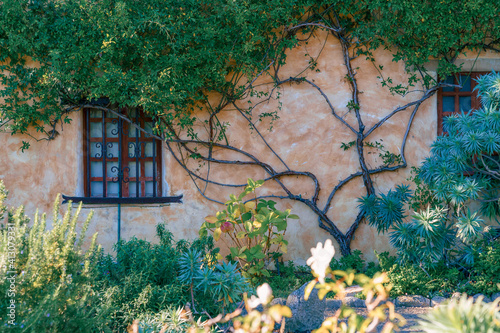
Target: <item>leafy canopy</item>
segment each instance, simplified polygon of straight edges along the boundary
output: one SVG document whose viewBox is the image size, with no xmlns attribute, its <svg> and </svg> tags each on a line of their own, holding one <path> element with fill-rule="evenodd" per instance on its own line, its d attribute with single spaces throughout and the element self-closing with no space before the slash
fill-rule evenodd
<svg viewBox="0 0 500 333">
<path fill-rule="evenodd" d="M 232 101 L 244 99 L 249 90 L 244 88 L 254 75 L 286 61 L 286 50 L 299 44 L 298 32 L 311 33 L 311 27 L 295 28 L 303 23 L 320 22 L 326 27 L 343 26 L 343 34 L 352 36 L 359 53 L 372 57 L 371 50 L 382 46 L 394 50 L 394 60 L 404 60 L 408 66 L 425 72 L 424 65 L 432 56 L 440 61 L 440 71 L 446 74 L 459 70 L 451 61 L 466 49 L 483 49 L 494 46 L 500 35 L 499 3 L 495 0 L 473 0 L 463 3 L 452 0 L 434 1 L 402 0 L 345 1 L 275 0 L 230 1 L 226 0 L 145 0 L 61 1 L 53 0 L 27 1 L 5 1 L 0 8 L 0 74 L 1 91 L 0 127 L 6 124 L 11 133 L 26 133 L 31 125 L 49 140 L 56 135 L 55 124 L 69 122 L 68 114 L 92 98 L 109 97 L 111 105 L 141 106 L 148 114 L 162 118 L 164 124 L 158 127 L 158 131 L 168 130 L 169 123 L 189 128 L 193 123 L 192 112 L 198 107 L 221 109 Z M 214 106 L 208 104 L 210 94 L 220 94 L 220 101 Z M 395 92 L 405 92 L 405 87 L 393 87 Z M 384 76 L 384 84 L 391 85 L 392 79 Z M 427 84 L 433 80 L 431 76 L 424 75 Z M 415 75 L 408 83 L 412 85 L 417 80 Z"/>
</svg>

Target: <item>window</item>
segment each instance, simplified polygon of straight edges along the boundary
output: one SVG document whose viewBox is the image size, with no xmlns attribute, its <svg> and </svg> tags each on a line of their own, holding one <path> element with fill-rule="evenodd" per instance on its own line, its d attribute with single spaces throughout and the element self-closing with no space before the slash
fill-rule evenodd
<svg viewBox="0 0 500 333">
<path fill-rule="evenodd" d="M 474 73 L 461 73 L 454 76 L 449 76 L 445 82 L 462 86 L 462 88 L 454 87 L 447 87 L 439 89 L 438 94 L 438 135 L 443 134 L 443 119 L 455 113 L 466 112 L 472 109 L 478 109 L 481 105 L 477 93 L 474 89 L 476 85 L 475 79 L 486 73 L 480 72 L 476 72 Z"/>
<path fill-rule="evenodd" d="M 84 109 L 84 172 L 85 196 L 93 198 L 134 198 L 161 197 L 162 192 L 161 171 L 161 142 L 150 136 L 116 115 L 96 109 Z M 124 108 L 119 110 L 135 123 L 147 131 L 152 131 L 153 119 L 145 117 L 137 108 Z"/>
</svg>

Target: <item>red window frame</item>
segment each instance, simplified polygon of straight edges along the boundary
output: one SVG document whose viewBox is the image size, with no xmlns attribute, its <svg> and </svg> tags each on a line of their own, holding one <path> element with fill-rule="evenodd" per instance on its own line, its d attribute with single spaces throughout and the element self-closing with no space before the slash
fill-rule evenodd
<svg viewBox="0 0 500 333">
<path fill-rule="evenodd" d="M 458 73 L 452 77 L 448 77 L 449 81 L 453 77 L 453 84 L 458 85 L 461 78 L 465 77 L 469 77 L 470 83 L 470 90 L 466 90 L 457 87 L 453 88 L 440 88 L 437 93 L 438 98 L 437 99 L 438 123 L 437 129 L 438 135 L 442 135 L 444 133 L 443 128 L 443 122 L 444 118 L 453 114 L 456 114 L 461 112 L 459 103 L 460 97 L 471 97 L 471 109 L 474 110 L 481 108 L 481 103 L 480 99 L 477 95 L 477 91 L 474 90 L 477 84 L 475 79 L 490 72 L 472 72 L 470 73 Z M 444 105 L 443 98 L 452 96 L 454 99 L 454 110 L 443 110 Z"/>
<path fill-rule="evenodd" d="M 84 178 L 84 191 L 85 197 L 104 198 L 116 197 L 121 198 L 134 198 L 162 197 L 162 185 L 161 178 L 162 172 L 161 165 L 162 155 L 161 142 L 141 131 L 115 115 L 93 108 L 86 108 L 83 110 L 84 116 L 83 126 Z M 153 123 L 153 119 L 145 116 L 141 110 L 134 108 L 120 108 L 120 112 L 128 117 L 132 114 L 133 122 L 144 129 L 147 123 Z M 102 162 L 102 177 L 91 175 L 91 162 Z M 91 137 L 91 123 L 100 123 L 102 131 L 101 137 Z M 102 183 L 102 194 L 92 193 L 92 182 Z M 108 189 L 108 184 L 118 183 L 118 193 L 111 193 Z M 107 131 L 110 125 L 116 127 L 113 135 L 107 135 Z M 118 151 L 118 155 L 108 152 L 111 147 Z M 148 163 L 150 173 L 152 168 L 152 175 L 147 176 L 146 167 Z M 92 146 L 100 152 L 91 155 Z M 146 185 L 152 185 L 152 191 L 146 192 Z M 107 163 L 114 163 L 115 165 L 109 171 Z M 146 153 L 148 145 L 153 147 L 149 151 L 149 157 Z M 92 111 L 102 112 L 98 118 Z M 134 137 L 129 135 L 135 131 Z M 136 186 L 132 192 L 132 186 Z"/>
</svg>

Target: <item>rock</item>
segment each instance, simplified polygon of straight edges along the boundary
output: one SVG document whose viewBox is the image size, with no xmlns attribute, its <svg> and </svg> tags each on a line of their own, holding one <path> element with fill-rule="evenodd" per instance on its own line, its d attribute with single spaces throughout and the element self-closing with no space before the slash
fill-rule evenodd
<svg viewBox="0 0 500 333">
<path fill-rule="evenodd" d="M 436 296 L 431 299 L 431 306 L 434 307 L 441 305 L 444 302 L 448 300 L 447 298 L 440 296 Z"/>
<path fill-rule="evenodd" d="M 496 293 L 494 293 L 491 297 L 491 298 L 493 301 L 499 298 L 500 298 L 500 292 Z"/>
<path fill-rule="evenodd" d="M 339 309 L 342 305 L 342 300 L 338 299 L 327 299 L 326 302 L 326 308 L 329 310 L 335 310 Z"/>
<path fill-rule="evenodd" d="M 245 316 L 249 314 L 248 313 L 245 306 L 243 305 L 245 304 L 242 304 L 240 305 L 242 310 L 241 315 L 241 316 Z M 263 306 L 261 305 L 259 305 L 254 309 L 262 313 L 264 310 Z"/>
<path fill-rule="evenodd" d="M 314 288 L 306 302 L 304 299 L 304 292 L 308 283 L 305 283 L 302 287 L 290 294 L 287 299 L 286 304 L 291 310 L 292 314 L 292 318 L 287 319 L 285 328 L 287 332 L 295 332 L 310 331 L 319 328 L 323 322 L 324 312 L 326 309 L 326 299 L 320 300 L 318 297 L 318 290 Z"/>
<path fill-rule="evenodd" d="M 283 298 L 274 298 L 270 303 L 271 306 L 278 304 L 282 305 L 286 305 L 286 300 Z"/>
<path fill-rule="evenodd" d="M 411 296 L 400 296 L 396 298 L 395 305 L 398 307 L 428 307 L 431 305 L 431 301 L 429 299 L 419 295 L 415 295 Z"/>
<path fill-rule="evenodd" d="M 354 285 L 345 288 L 345 295 L 348 296 L 353 296 L 358 293 L 363 291 L 363 288 L 358 285 Z"/>
<path fill-rule="evenodd" d="M 480 297 L 482 297 L 483 304 L 484 303 L 490 303 L 491 301 L 492 300 L 483 294 L 477 294 L 473 296 L 473 301 L 476 302 L 477 302 Z"/>
<path fill-rule="evenodd" d="M 350 307 L 362 308 L 366 308 L 366 306 L 365 301 L 353 296 L 348 296 L 343 299 L 343 304 Z"/>
<path fill-rule="evenodd" d="M 453 300 L 459 300 L 462 296 L 463 295 L 459 292 L 455 292 L 451 295 L 450 299 Z"/>
</svg>

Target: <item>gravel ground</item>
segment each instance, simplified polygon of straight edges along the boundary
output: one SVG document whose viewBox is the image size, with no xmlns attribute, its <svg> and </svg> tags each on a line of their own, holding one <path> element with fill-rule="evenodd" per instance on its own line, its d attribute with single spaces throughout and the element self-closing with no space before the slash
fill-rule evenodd
<svg viewBox="0 0 500 333">
<path fill-rule="evenodd" d="M 400 329 L 402 330 L 398 331 L 404 333 L 411 332 L 423 332 L 412 327 L 416 326 L 416 321 L 420 315 L 424 314 L 430 311 L 433 308 L 427 307 L 399 307 L 401 308 L 396 308 L 396 312 L 404 317 L 407 321 L 406 325 Z M 354 308 L 358 314 L 362 315 L 366 315 L 367 313 L 366 309 L 360 308 Z M 336 312 L 332 309 L 325 312 L 325 318 L 333 315 Z M 381 332 L 383 325 L 384 324 L 380 324 L 377 328 L 377 332 Z"/>
</svg>

